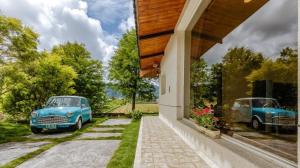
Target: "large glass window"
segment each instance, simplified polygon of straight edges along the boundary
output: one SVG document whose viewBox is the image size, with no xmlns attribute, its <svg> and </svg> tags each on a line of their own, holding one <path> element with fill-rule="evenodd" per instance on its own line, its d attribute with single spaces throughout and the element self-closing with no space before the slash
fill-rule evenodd
<svg viewBox="0 0 300 168">
<path fill-rule="evenodd" d="M 297 47 L 297 0 L 267 1 L 259 0 L 255 1 L 227 0 L 214 0 L 208 7 L 192 30 L 192 37 L 190 73 L 190 113 L 189 118 L 199 122 L 198 124 L 211 129 L 220 129 L 221 132 L 295 162 L 297 162 L 297 122 L 298 115 L 297 106 L 297 77 L 298 67 L 297 62 L 298 58 Z M 213 116 L 210 120 L 196 120 L 200 116 L 209 110 Z"/>
</svg>

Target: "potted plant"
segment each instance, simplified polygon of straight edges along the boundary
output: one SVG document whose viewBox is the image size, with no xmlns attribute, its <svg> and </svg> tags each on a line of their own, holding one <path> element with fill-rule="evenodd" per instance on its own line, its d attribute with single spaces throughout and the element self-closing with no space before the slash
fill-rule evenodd
<svg viewBox="0 0 300 168">
<path fill-rule="evenodd" d="M 213 110 L 210 108 L 205 108 L 201 109 L 197 108 L 193 108 L 195 109 L 192 109 L 193 119 L 194 120 L 196 124 L 195 125 L 198 130 L 208 136 L 212 138 L 220 138 L 220 130 L 218 129 L 219 127 L 219 118 L 215 117 L 214 118 Z"/>
</svg>

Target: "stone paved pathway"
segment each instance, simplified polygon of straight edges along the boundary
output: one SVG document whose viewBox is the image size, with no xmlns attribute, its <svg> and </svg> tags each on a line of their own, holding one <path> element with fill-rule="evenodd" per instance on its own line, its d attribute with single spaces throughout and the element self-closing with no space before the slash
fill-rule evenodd
<svg viewBox="0 0 300 168">
<path fill-rule="evenodd" d="M 69 141 L 58 145 L 46 151 L 34 158 L 18 166 L 18 168 L 43 168 L 41 167 L 50 168 L 85 168 L 83 167 L 90 168 L 105 168 L 110 159 L 114 152 L 119 146 L 120 140 L 88 140 L 84 141 L 83 140 L 79 141 Z"/>
<path fill-rule="evenodd" d="M 74 140 L 61 143 L 55 146 L 35 157 L 29 160 L 18 166 L 20 168 L 38 168 L 42 167 L 53 168 L 80 168 L 84 167 L 93 168 L 105 168 L 111 158 L 113 154 L 120 144 L 121 140 L 104 140 L 96 139 L 94 138 L 109 137 L 113 138 L 116 137 L 120 137 L 123 133 L 115 133 L 112 131 L 119 130 L 125 130 L 117 126 L 130 124 L 131 120 L 129 119 L 110 119 L 102 123 L 100 126 L 89 129 L 93 132 L 88 131 L 82 134 Z M 38 137 L 48 138 L 61 136 L 66 134 L 50 134 L 48 135 L 31 135 L 30 138 L 40 138 Z M 95 131 L 106 131 L 104 132 L 94 132 Z"/>
<path fill-rule="evenodd" d="M 0 167 L 5 164 L 26 154 L 34 151 L 47 144 L 49 143 L 47 142 L 10 142 L 12 143 L 8 143 L 2 144 L 0 146 Z"/>
<path fill-rule="evenodd" d="M 46 134 L 32 134 L 24 137 L 35 139 L 44 139 L 48 138 L 52 139 L 57 138 L 63 138 L 69 136 L 70 136 L 73 134 L 69 132 L 70 133 L 59 133 L 53 134 L 55 133 L 49 134 L 44 133 Z"/>
<path fill-rule="evenodd" d="M 109 128 L 101 128 L 98 127 L 90 129 L 93 131 L 122 131 L 125 129 L 123 128 L 115 128 L 117 127 Z"/>
<path fill-rule="evenodd" d="M 80 135 L 77 139 L 89 139 L 102 138 L 106 137 L 104 138 L 111 137 L 119 137 L 123 134 L 121 133 L 106 133 L 108 132 L 103 133 L 93 132 L 91 133 L 87 132 L 89 133 L 84 133 Z"/>
<path fill-rule="evenodd" d="M 135 168 L 154 168 L 158 167 L 167 168 L 207 168 L 209 167 L 182 139 L 170 128 L 159 119 L 156 115 L 155 117 L 143 117 L 141 132 L 140 132 L 137 149 L 135 164 Z"/>
<path fill-rule="evenodd" d="M 131 119 L 111 119 L 107 120 L 104 122 L 99 125 L 106 126 L 121 125 L 126 125 L 131 123 Z"/>
</svg>

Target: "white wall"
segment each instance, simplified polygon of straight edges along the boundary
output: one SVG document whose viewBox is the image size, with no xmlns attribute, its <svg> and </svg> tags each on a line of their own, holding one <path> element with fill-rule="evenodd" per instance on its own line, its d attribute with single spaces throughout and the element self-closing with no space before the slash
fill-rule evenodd
<svg viewBox="0 0 300 168">
<path fill-rule="evenodd" d="M 166 78 L 166 93 L 159 96 L 159 117 L 167 124 L 193 148 L 207 163 L 213 167 L 220 167 L 224 168 L 237 167 L 290 167 L 286 165 L 268 158 L 262 158 L 255 154 L 247 153 L 248 151 L 241 149 L 233 144 L 228 143 L 224 140 L 213 140 L 201 134 L 185 124 L 182 119 L 184 118 L 184 111 L 189 110 L 189 70 L 190 62 L 189 64 L 190 46 L 190 33 L 192 28 L 198 19 L 212 0 L 188 0 L 186 3 L 182 13 L 175 29 L 175 33 L 171 37 L 165 50 L 165 54 L 161 62 L 161 75 L 164 74 Z M 229 145 L 223 145 L 227 143 Z"/>
<path fill-rule="evenodd" d="M 179 71 L 178 66 L 177 42 L 177 36 L 173 35 L 170 39 L 165 51 L 165 55 L 162 60 L 161 63 L 161 72 L 160 76 L 165 75 L 166 81 L 166 90 L 165 94 L 162 95 L 160 91 L 159 104 L 160 115 L 161 115 L 173 121 L 177 119 L 177 114 L 181 107 L 178 94 L 179 94 L 178 88 L 179 86 L 178 75 Z"/>
</svg>

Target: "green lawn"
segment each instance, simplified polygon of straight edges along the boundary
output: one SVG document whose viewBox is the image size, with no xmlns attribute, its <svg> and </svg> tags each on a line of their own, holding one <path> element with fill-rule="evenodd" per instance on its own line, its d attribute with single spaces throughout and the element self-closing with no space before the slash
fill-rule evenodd
<svg viewBox="0 0 300 168">
<path fill-rule="evenodd" d="M 136 104 L 136 110 L 141 111 L 144 113 L 158 113 L 159 109 L 158 108 L 158 104 Z M 124 105 L 111 111 L 111 113 L 122 113 L 129 114 L 131 110 L 132 106 L 131 104 L 127 104 L 125 105 Z"/>
<path fill-rule="evenodd" d="M 29 135 L 31 132 L 29 127 L 28 125 L 30 124 L 22 124 L 12 123 L 4 122 L 0 122 L 0 144 L 3 143 L 13 141 L 22 141 L 24 138 L 21 136 Z"/>
<path fill-rule="evenodd" d="M 135 156 L 136 147 L 138 138 L 140 123 L 140 121 L 132 121 L 132 123 L 126 127 L 126 128 L 123 133 L 122 140 L 120 145 L 116 152 L 114 154 L 107 167 L 108 168 L 128 168 L 133 167 Z"/>
</svg>

